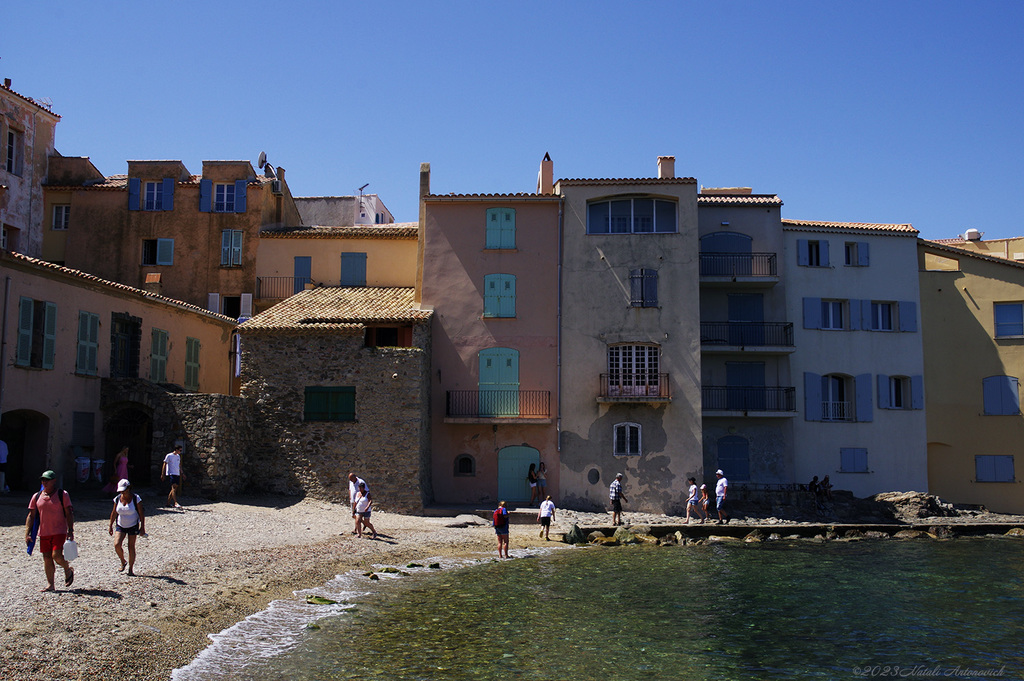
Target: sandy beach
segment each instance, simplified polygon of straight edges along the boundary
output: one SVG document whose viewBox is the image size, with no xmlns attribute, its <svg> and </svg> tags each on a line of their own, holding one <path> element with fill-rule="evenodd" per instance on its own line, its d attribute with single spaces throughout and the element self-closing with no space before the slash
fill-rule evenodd
<svg viewBox="0 0 1024 681">
<path fill-rule="evenodd" d="M 29 495 L 0 496 L 0 527 L 4 549 L 0 558 L 0 613 L 0 668 L 4 679 L 128 679 L 166 681 L 173 669 L 186 665 L 209 644 L 208 634 L 219 632 L 281 598 L 291 598 L 295 590 L 316 587 L 351 569 L 370 569 L 373 564 L 399 565 L 432 557 L 493 555 L 496 547 L 493 531 L 483 519 L 423 517 L 374 512 L 373 521 L 381 536 L 375 540 L 353 536 L 351 518 L 344 507 L 316 500 L 268 496 L 214 502 L 184 497 L 184 511 L 155 507 L 163 498 L 142 491 L 146 501 L 148 538 L 139 538 L 135 577 L 122 573 L 108 532 L 110 501 L 94 492 L 72 497 L 76 513 L 76 538 L 80 547 L 73 587 L 64 589 L 59 568 L 57 593 L 39 593 L 45 583 L 42 557 L 24 553 L 24 525 Z M 582 525 L 608 524 L 608 515 L 560 511 L 551 536 L 560 535 L 576 521 Z M 511 525 L 512 549 L 546 544 L 537 537 L 537 524 Z M 987 517 L 940 518 L 939 522 L 999 521 L 1021 523 L 1021 517 L 983 514 Z M 677 523 L 682 519 L 625 513 L 626 522 Z M 760 519 L 753 524 L 779 522 L 775 519 Z"/>
</svg>

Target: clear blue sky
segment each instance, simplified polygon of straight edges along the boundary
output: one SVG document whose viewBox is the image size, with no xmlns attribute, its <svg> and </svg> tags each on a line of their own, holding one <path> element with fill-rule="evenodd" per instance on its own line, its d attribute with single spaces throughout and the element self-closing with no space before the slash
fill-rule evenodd
<svg viewBox="0 0 1024 681">
<path fill-rule="evenodd" d="M 401 222 L 416 220 L 419 163 L 430 161 L 434 193 L 534 191 L 539 160 L 550 151 L 557 177 L 654 177 L 657 155 L 676 155 L 676 175 L 695 177 L 704 186 L 752 186 L 755 192 L 780 194 L 784 217 L 797 219 L 913 223 L 926 238 L 952 237 L 973 226 L 991 237 L 1024 235 L 1018 200 L 1024 191 L 1024 2 L 515 2 L 191 2 L 63 2 L 7 2 L 0 41 L 0 72 L 21 95 L 51 99 L 58 115 L 57 148 L 63 155 L 90 156 L 104 175 L 126 173 L 128 159 L 179 159 L 196 174 L 204 159 L 256 159 L 262 149 L 273 164 L 283 166 L 294 195 L 348 195 L 367 182 Z"/>
</svg>

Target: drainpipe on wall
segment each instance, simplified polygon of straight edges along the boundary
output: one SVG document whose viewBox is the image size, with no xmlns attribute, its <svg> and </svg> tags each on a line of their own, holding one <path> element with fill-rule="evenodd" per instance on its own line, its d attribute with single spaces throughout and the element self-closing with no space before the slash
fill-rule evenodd
<svg viewBox="0 0 1024 681">
<path fill-rule="evenodd" d="M 558 224 L 557 291 L 557 313 L 556 342 L 557 363 L 556 372 L 556 406 L 558 413 L 556 420 L 556 450 L 561 453 L 561 396 L 561 382 L 562 336 L 561 332 L 562 304 L 563 227 L 564 196 L 562 196 L 559 203 Z"/>
</svg>

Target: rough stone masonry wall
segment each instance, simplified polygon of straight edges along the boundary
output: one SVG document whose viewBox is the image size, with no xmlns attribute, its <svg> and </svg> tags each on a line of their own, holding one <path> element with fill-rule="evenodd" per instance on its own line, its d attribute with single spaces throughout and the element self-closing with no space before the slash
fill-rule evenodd
<svg viewBox="0 0 1024 681">
<path fill-rule="evenodd" d="M 248 489 L 251 481 L 250 453 L 255 449 L 257 433 L 254 405 L 249 401 L 238 397 L 216 394 L 174 394 L 167 396 L 175 408 L 180 426 L 180 435 L 185 441 L 183 465 L 186 476 L 185 487 L 194 490 L 197 484 L 200 496 L 213 498 L 240 493 Z M 165 451 L 170 451 L 174 442 L 167 444 Z"/>
<path fill-rule="evenodd" d="M 362 335 L 250 336 L 243 337 L 242 396 L 255 402 L 261 441 L 254 446 L 250 458 L 250 487 L 285 494 L 306 494 L 334 501 L 348 503 L 347 473 L 354 472 L 370 484 L 375 507 L 391 511 L 419 512 L 431 497 L 428 424 L 429 331 L 426 325 L 415 326 L 412 348 L 365 348 Z M 307 386 L 353 386 L 356 390 L 356 422 L 304 422 L 304 391 Z"/>
</svg>

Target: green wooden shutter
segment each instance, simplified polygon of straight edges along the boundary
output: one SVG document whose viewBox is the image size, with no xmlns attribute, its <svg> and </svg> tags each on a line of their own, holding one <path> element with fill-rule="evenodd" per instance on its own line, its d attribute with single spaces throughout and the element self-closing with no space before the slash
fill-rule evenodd
<svg viewBox="0 0 1024 681">
<path fill-rule="evenodd" d="M 21 297 L 19 301 L 19 316 L 18 339 L 15 364 L 19 366 L 29 366 L 31 361 L 34 309 L 34 300 L 26 297 Z"/>
<path fill-rule="evenodd" d="M 45 309 L 44 327 L 43 338 L 42 368 L 47 369 L 52 369 L 54 365 L 56 346 L 57 318 L 57 304 L 50 302 L 45 302 Z"/>
<path fill-rule="evenodd" d="M 199 389 L 199 374 L 200 364 L 199 360 L 200 350 L 200 343 L 199 339 L 188 337 L 186 341 L 185 389 L 196 391 Z"/>
<path fill-rule="evenodd" d="M 174 239 L 160 238 L 162 239 L 157 239 L 157 246 L 156 265 L 173 265 L 174 247 Z"/>
</svg>

